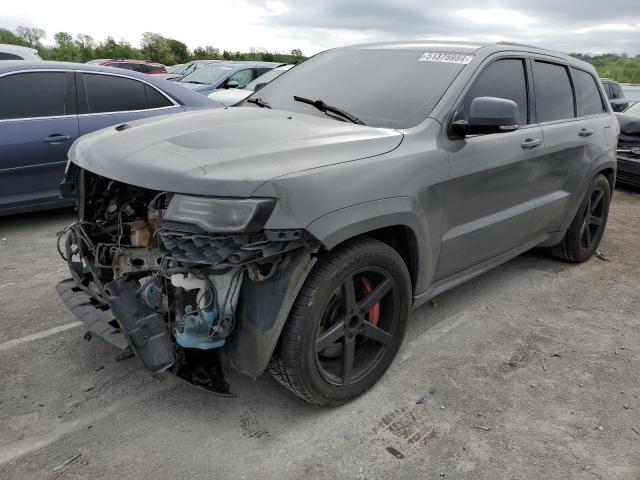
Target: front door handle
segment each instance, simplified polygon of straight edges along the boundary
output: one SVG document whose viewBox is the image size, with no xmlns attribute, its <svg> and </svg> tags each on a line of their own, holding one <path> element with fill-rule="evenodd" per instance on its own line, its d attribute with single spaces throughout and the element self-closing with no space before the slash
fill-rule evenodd
<svg viewBox="0 0 640 480">
<path fill-rule="evenodd" d="M 68 135 L 56 134 L 52 134 L 43 140 L 43 142 L 54 143 L 59 143 L 64 142 L 70 140 L 71 137 Z"/>
<path fill-rule="evenodd" d="M 583 137 L 587 137 L 593 134 L 595 130 L 591 129 L 584 128 L 579 131 L 579 135 Z"/>
<path fill-rule="evenodd" d="M 524 149 L 531 149 L 540 146 L 543 142 L 539 139 L 533 139 L 529 138 L 524 141 L 520 146 Z"/>
</svg>

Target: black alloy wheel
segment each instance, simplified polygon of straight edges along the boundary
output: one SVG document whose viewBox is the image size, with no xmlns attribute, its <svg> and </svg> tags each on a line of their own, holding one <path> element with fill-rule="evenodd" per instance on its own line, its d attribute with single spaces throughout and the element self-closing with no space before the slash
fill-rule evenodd
<svg viewBox="0 0 640 480">
<path fill-rule="evenodd" d="M 343 403 L 361 394 L 375 384 L 391 364 L 401 346 L 411 303 L 411 278 L 402 257 L 389 245 L 369 237 L 362 237 L 342 245 L 328 253 L 317 262 L 296 299 L 269 367 L 274 378 L 292 392 L 308 402 L 323 405 L 335 405 Z"/>
</svg>

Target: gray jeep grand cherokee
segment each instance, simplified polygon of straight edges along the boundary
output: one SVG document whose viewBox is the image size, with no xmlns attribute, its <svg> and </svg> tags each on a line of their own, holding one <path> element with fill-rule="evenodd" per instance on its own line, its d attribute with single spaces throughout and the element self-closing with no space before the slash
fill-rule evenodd
<svg viewBox="0 0 640 480">
<path fill-rule="evenodd" d="M 296 66 L 238 105 L 224 110 L 210 110 L 131 122 L 84 136 L 73 145 L 62 195 L 77 198 L 79 218 L 60 240 L 60 249 L 74 277 L 57 285 L 61 298 L 89 329 L 119 347 L 131 349 L 152 373 L 168 370 L 193 384 L 220 394 L 229 394 L 220 362 L 254 378 L 268 368 L 277 380 L 306 401 L 333 405 L 350 399 L 371 387 L 391 364 L 402 342 L 409 312 L 433 297 L 536 246 L 547 247 L 552 254 L 572 263 L 589 260 L 602 238 L 616 174 L 616 141 L 619 128 L 592 66 L 564 55 L 523 45 L 413 42 L 362 45 L 325 51 Z"/>
</svg>

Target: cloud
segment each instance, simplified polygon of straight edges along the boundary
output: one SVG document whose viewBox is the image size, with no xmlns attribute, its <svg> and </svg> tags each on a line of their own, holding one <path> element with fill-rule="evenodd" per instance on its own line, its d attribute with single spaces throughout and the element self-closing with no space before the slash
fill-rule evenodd
<svg viewBox="0 0 640 480">
<path fill-rule="evenodd" d="M 86 33 L 101 41 L 108 35 L 138 44 L 144 31 L 153 31 L 184 41 L 190 48 L 206 45 L 232 50 L 247 50 L 252 47 L 283 51 L 299 47 L 306 55 L 337 46 L 374 41 L 425 39 L 455 39 L 485 41 L 508 40 L 536 45 L 566 52 L 624 52 L 634 55 L 640 53 L 640 10 L 631 7 L 629 0 L 523 0 L 431 0 L 321 0 L 313 2 L 306 0 L 192 0 L 185 9 L 150 9 L 147 3 L 127 0 L 110 0 L 110 9 L 103 9 L 97 17 L 83 0 L 65 0 L 65 8 L 51 10 L 48 0 L 31 0 L 26 3 L 13 2 L 3 5 L 0 26 L 14 28 L 19 25 L 36 26 L 46 30 L 50 42 L 55 32 Z"/>
<path fill-rule="evenodd" d="M 434 38 L 459 38 L 487 41 L 506 39 L 569 52 L 626 52 L 632 54 L 640 54 L 640 12 L 630 7 L 628 0 L 607 0 L 605 9 L 601 0 L 486 0 L 479 9 L 477 0 L 432 0 L 428 2 L 421 0 L 325 0 L 311 3 L 305 0 L 282 0 L 287 6 L 287 12 L 264 19 L 266 26 L 308 31 L 313 42 L 332 46 L 332 32 L 341 31 L 367 32 L 366 37 L 369 41 L 397 39 Z M 249 0 L 256 5 L 264 5 L 264 0 Z"/>
</svg>

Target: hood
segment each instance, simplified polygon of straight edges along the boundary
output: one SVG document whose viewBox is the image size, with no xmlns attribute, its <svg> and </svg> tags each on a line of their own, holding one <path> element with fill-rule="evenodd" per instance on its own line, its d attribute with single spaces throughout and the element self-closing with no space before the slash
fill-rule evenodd
<svg viewBox="0 0 640 480">
<path fill-rule="evenodd" d="M 403 135 L 397 130 L 368 127 L 317 116 L 255 107 L 234 107 L 225 109 L 203 110 L 141 120 L 115 127 L 111 127 L 83 136 L 74 143 L 69 152 L 70 161 L 96 174 L 125 183 L 155 190 L 202 195 L 248 197 L 263 184 L 273 178 L 301 171 L 383 154 L 394 149 L 401 143 Z"/>
<path fill-rule="evenodd" d="M 225 106 L 230 106 L 235 104 L 239 102 L 250 95 L 254 93 L 252 90 L 240 89 L 227 89 L 225 90 L 221 90 L 215 91 L 209 95 L 209 99 L 215 100 L 221 103 Z"/>
<path fill-rule="evenodd" d="M 200 89 L 207 88 L 210 86 L 206 84 L 191 83 L 176 81 L 177 84 L 185 88 L 192 90 L 196 90 Z"/>
<path fill-rule="evenodd" d="M 620 131 L 622 135 L 627 136 L 631 136 L 640 137 L 640 117 L 633 115 L 626 114 L 620 113 L 616 113 L 620 126 Z"/>
</svg>

